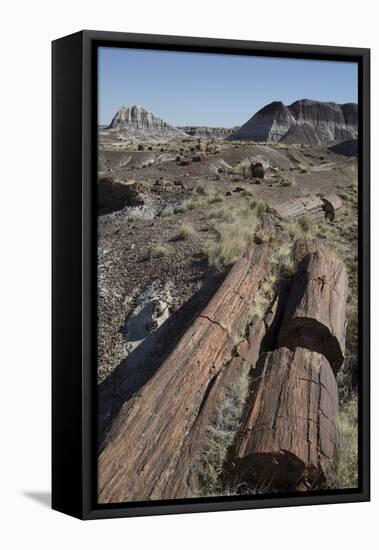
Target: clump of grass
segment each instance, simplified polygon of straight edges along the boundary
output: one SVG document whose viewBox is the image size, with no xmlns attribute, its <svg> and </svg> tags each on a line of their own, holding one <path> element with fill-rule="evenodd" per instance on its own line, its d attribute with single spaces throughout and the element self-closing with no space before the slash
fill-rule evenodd
<svg viewBox="0 0 379 550">
<path fill-rule="evenodd" d="M 295 183 L 295 181 L 293 177 L 287 176 L 283 176 L 280 181 L 280 185 L 284 187 L 290 187 L 294 185 Z"/>
<path fill-rule="evenodd" d="M 333 487 L 340 489 L 349 488 L 354 488 L 358 486 L 358 401 L 356 393 L 352 393 L 349 399 L 343 402 L 340 409 L 337 421 L 337 426 L 339 431 L 338 450 L 336 466 L 335 478 L 332 483 Z"/>
<path fill-rule="evenodd" d="M 240 162 L 235 166 L 233 171 L 236 173 L 240 174 L 245 177 L 249 176 L 251 164 L 252 162 L 250 158 L 246 158 Z"/>
<path fill-rule="evenodd" d="M 300 163 L 296 166 L 296 170 L 301 173 L 308 173 L 308 169 L 302 164 Z"/>
<path fill-rule="evenodd" d="M 267 205 L 265 202 L 258 200 L 254 199 L 250 204 L 250 206 L 253 210 L 254 209 L 258 216 L 262 214 L 263 212 L 267 211 Z"/>
<path fill-rule="evenodd" d="M 207 241 L 202 249 L 208 260 L 209 265 L 217 269 L 221 269 L 232 264 L 240 258 L 246 251 L 249 242 L 253 240 L 255 232 L 259 223 L 259 217 L 263 209 L 256 203 L 246 204 L 246 201 L 241 201 L 232 206 L 222 207 L 214 211 L 210 215 L 209 228 L 214 232 L 216 239 Z"/>
<path fill-rule="evenodd" d="M 174 213 L 174 208 L 172 205 L 168 205 L 164 207 L 159 214 L 160 217 L 168 217 L 173 215 Z"/>
<path fill-rule="evenodd" d="M 175 212 L 179 213 L 207 206 L 210 204 L 221 202 L 224 200 L 223 191 L 219 188 L 212 184 L 206 183 L 199 183 L 193 190 L 190 198 L 186 200 L 180 205 L 175 208 Z"/>
<path fill-rule="evenodd" d="M 298 224 L 302 231 L 309 234 L 312 232 L 313 226 L 312 222 L 308 216 L 301 216 L 298 220 Z"/>
<path fill-rule="evenodd" d="M 174 213 L 177 214 L 184 213 L 188 211 L 188 208 L 187 201 L 184 201 L 183 203 L 174 207 Z"/>
<path fill-rule="evenodd" d="M 195 238 L 197 235 L 197 233 L 193 226 L 189 223 L 185 222 L 181 225 L 180 230 L 178 236 L 178 240 L 187 240 Z"/>
<path fill-rule="evenodd" d="M 279 242 L 273 247 L 272 252 L 271 273 L 270 275 L 273 282 L 278 281 L 283 278 L 288 278 L 292 277 L 295 271 L 296 267 L 293 257 L 293 239 L 286 240 L 284 239 Z"/>
<path fill-rule="evenodd" d="M 166 256 L 170 254 L 171 253 L 171 249 L 165 245 L 161 244 L 154 244 L 150 246 L 148 251 L 144 258 L 145 260 L 149 260 Z"/>
<path fill-rule="evenodd" d="M 130 221 L 136 221 L 143 220 L 144 218 L 144 212 L 139 209 L 135 209 L 135 211 L 133 211 L 129 214 L 127 219 Z"/>
<path fill-rule="evenodd" d="M 208 439 L 207 449 L 202 458 L 203 467 L 200 479 L 200 494 L 197 496 L 209 496 L 237 494 L 239 488 L 226 484 L 222 479 L 223 468 L 228 451 L 238 428 L 244 405 L 247 396 L 249 384 L 249 379 L 248 372 L 244 372 L 229 389 L 226 394 L 222 404 L 211 421 L 207 431 Z"/>
<path fill-rule="evenodd" d="M 289 219 L 282 222 L 282 226 L 284 230 L 286 230 L 293 241 L 301 237 L 306 236 L 313 236 L 316 228 L 314 224 L 308 216 L 303 216 L 296 219 Z"/>
</svg>

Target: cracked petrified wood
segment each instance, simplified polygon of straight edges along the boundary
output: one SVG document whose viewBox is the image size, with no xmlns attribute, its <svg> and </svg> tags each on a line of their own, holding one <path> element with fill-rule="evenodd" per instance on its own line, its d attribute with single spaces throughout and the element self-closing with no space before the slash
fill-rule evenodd
<svg viewBox="0 0 379 550">
<path fill-rule="evenodd" d="M 338 211 L 342 208 L 343 204 L 341 199 L 338 195 L 334 194 L 330 194 L 325 196 L 321 199 L 324 205 L 325 217 L 329 219 L 330 221 L 334 221 Z"/>
<path fill-rule="evenodd" d="M 279 348 L 260 357 L 254 376 L 241 430 L 237 437 L 230 474 L 236 480 L 247 480 L 261 490 L 279 489 L 294 490 L 326 487 L 332 474 L 337 442 L 336 418 L 338 409 L 338 393 L 335 377 L 328 362 L 323 355 L 300 347 L 293 351 L 286 348 Z"/>
<path fill-rule="evenodd" d="M 302 197 L 294 199 L 278 205 L 275 208 L 278 215 L 282 218 L 292 218 L 297 219 L 306 216 L 310 216 L 315 219 L 320 219 L 325 216 L 323 200 L 316 196 L 314 197 Z"/>
<path fill-rule="evenodd" d="M 165 487 L 163 498 L 184 498 L 196 495 L 200 487 L 200 479 L 204 469 L 204 457 L 208 449 L 209 434 L 208 429 L 217 418 L 217 415 L 233 385 L 255 368 L 260 352 L 263 340 L 272 323 L 276 313 L 277 300 L 262 319 L 255 315 L 249 327 L 247 338 L 239 343 L 236 348 L 234 357 L 230 360 L 216 376 L 202 407 L 201 414 L 197 418 L 181 449 L 181 455 L 176 469 L 176 473 Z"/>
<path fill-rule="evenodd" d="M 236 345 L 236 337 L 243 335 L 251 316 L 251 311 L 257 291 L 268 270 L 269 251 L 267 245 L 250 245 L 247 254 L 235 264 L 222 285 L 207 306 L 180 340 L 177 346 L 151 380 L 121 410 L 114 422 L 98 461 L 98 499 L 99 503 L 159 499 L 169 496 L 166 490 L 178 475 L 178 466 L 186 440 L 194 427 L 227 356 Z"/>
<path fill-rule="evenodd" d="M 306 255 L 300 263 L 294 278 L 277 341 L 279 346 L 285 346 L 292 349 L 298 346 L 322 353 L 329 361 L 336 373 L 343 363 L 344 359 L 346 324 L 346 304 L 348 281 L 346 269 L 343 262 L 331 253 L 327 252 L 324 247 L 319 247 L 317 251 Z"/>
</svg>

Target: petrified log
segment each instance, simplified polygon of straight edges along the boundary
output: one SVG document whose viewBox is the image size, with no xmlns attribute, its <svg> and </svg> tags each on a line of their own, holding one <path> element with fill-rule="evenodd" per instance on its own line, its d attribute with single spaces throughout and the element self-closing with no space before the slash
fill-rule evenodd
<svg viewBox="0 0 379 550">
<path fill-rule="evenodd" d="M 225 367 L 218 374 L 203 404 L 201 411 L 196 420 L 181 449 L 181 455 L 173 476 L 167 485 L 163 497 L 168 498 L 187 498 L 196 495 L 199 489 L 201 475 L 204 469 L 204 456 L 208 449 L 209 434 L 208 429 L 214 423 L 225 400 L 233 389 L 234 384 L 246 376 L 256 366 L 263 340 L 272 323 L 276 312 L 277 300 L 262 319 L 255 315 L 249 329 L 249 333 L 247 338 L 239 343 L 235 351 L 235 355 Z"/>
<path fill-rule="evenodd" d="M 250 319 L 256 292 L 268 269 L 269 250 L 266 245 L 251 245 L 246 255 L 235 264 L 223 283 L 207 306 L 181 339 L 176 347 L 155 375 L 144 387 L 140 393 L 122 407 L 114 422 L 98 461 L 98 502 L 115 502 L 169 498 L 172 481 L 177 475 L 177 468 L 186 439 L 189 435 L 224 364 L 226 355 L 232 351 L 236 344 L 236 338 L 243 334 Z"/>
<path fill-rule="evenodd" d="M 295 241 L 293 249 L 293 257 L 295 264 L 300 263 L 308 254 L 317 252 L 319 250 L 326 253 L 326 250 L 321 240 L 313 238 L 305 237 L 301 237 Z"/>
<path fill-rule="evenodd" d="M 321 199 L 324 205 L 325 217 L 332 221 L 336 218 L 336 213 L 343 205 L 341 198 L 335 194 L 331 194 L 326 196 L 325 196 Z"/>
<path fill-rule="evenodd" d="M 297 490 L 326 487 L 333 471 L 337 442 L 336 418 L 338 410 L 338 392 L 335 378 L 328 362 L 323 355 L 303 348 L 297 348 L 293 351 L 286 348 L 280 348 L 274 351 L 262 355 L 258 362 L 255 379 L 252 384 L 242 427 L 236 439 L 235 449 L 229 475 L 236 480 L 247 481 L 260 490 L 276 489 Z"/>
<path fill-rule="evenodd" d="M 310 216 L 315 219 L 319 219 L 324 217 L 324 204 L 319 197 L 300 197 L 278 205 L 274 208 L 281 218 L 292 218 L 296 219 L 305 216 Z"/>
<path fill-rule="evenodd" d="M 343 262 L 320 246 L 319 251 L 308 254 L 300 263 L 292 285 L 278 337 L 278 346 L 285 346 L 291 349 L 300 346 L 324 354 L 335 372 L 340 368 L 344 360 L 346 321 L 346 304 L 348 280 L 346 269 Z"/>
</svg>

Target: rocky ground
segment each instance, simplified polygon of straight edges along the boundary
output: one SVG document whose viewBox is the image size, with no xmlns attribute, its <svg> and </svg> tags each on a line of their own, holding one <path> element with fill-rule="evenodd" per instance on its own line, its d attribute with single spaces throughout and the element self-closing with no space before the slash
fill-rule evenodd
<svg viewBox="0 0 379 550">
<path fill-rule="evenodd" d="M 280 205 L 292 199 L 338 194 L 344 205 L 335 221 L 302 219 L 295 228 L 289 221 L 286 230 L 291 234 L 308 233 L 329 242 L 346 259 L 350 280 L 348 344 L 353 372 L 356 352 L 357 189 L 356 180 L 356 158 L 336 153 L 325 147 L 228 141 L 220 139 L 177 137 L 169 141 L 150 140 L 141 143 L 126 141 L 118 130 L 99 135 L 98 232 L 98 370 L 100 429 L 101 438 L 122 403 L 137 392 L 159 367 L 189 325 L 219 286 L 231 265 L 244 251 L 248 234 L 262 240 L 262 209 L 269 216 Z M 257 219 L 251 217 L 251 209 Z"/>
</svg>

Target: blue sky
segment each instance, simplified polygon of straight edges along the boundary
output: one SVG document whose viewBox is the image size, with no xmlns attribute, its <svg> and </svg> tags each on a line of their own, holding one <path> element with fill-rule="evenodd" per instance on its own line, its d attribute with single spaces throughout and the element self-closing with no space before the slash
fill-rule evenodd
<svg viewBox="0 0 379 550">
<path fill-rule="evenodd" d="M 142 105 L 172 125 L 201 125 L 230 127 L 243 124 L 258 110 L 272 101 L 279 100 L 289 104 L 298 99 L 306 98 L 340 103 L 357 102 L 357 64 L 353 63 L 226 55 L 127 49 L 123 48 L 99 48 L 99 124 L 108 124 L 115 113 L 121 106 Z"/>
</svg>

